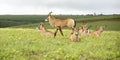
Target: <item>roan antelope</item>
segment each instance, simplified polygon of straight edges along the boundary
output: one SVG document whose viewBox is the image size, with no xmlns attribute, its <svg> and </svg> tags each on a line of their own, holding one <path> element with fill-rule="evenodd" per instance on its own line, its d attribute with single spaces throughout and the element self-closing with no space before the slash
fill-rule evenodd
<svg viewBox="0 0 120 60">
<path fill-rule="evenodd" d="M 86 36 L 90 34 L 89 28 L 92 26 L 87 26 L 87 24 L 85 24 L 83 25 L 79 28 L 80 30 L 79 31 L 81 36 Z"/>
<path fill-rule="evenodd" d="M 73 30 L 73 34 L 71 34 L 69 40 L 70 38 L 70 41 L 76 42 L 80 41 L 79 32 L 79 28 L 74 28 Z"/>
<path fill-rule="evenodd" d="M 96 27 L 98 28 L 91 33 L 91 34 L 95 36 L 100 36 L 102 33 L 105 27 L 106 26 L 98 26 L 100 27 Z"/>
<path fill-rule="evenodd" d="M 44 27 L 44 23 L 41 22 L 38 26 L 39 31 L 40 29 L 41 34 L 46 35 L 54 35 L 54 32 L 50 31 L 49 31 Z"/>
<path fill-rule="evenodd" d="M 62 30 L 63 27 L 68 27 L 72 29 L 73 31 L 73 29 L 75 26 L 76 25 L 74 20 L 70 18 L 58 18 L 51 15 L 52 12 L 49 12 L 47 19 L 45 19 L 45 21 L 49 21 L 49 24 L 54 27 L 56 28 L 56 30 L 54 34 L 54 39 L 56 35 L 58 30 L 59 30 L 62 36 L 64 36 Z M 72 32 L 72 33 L 73 33 L 74 32 Z"/>
</svg>

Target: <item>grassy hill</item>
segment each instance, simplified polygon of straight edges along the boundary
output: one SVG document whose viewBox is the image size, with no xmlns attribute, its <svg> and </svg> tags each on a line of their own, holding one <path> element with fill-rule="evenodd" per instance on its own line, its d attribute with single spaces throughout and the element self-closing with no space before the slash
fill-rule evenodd
<svg viewBox="0 0 120 60">
<path fill-rule="evenodd" d="M 5 27 L 12 28 L 33 28 L 33 29 L 37 27 L 39 23 L 40 22 L 44 22 L 45 23 L 46 27 L 50 29 L 54 27 L 51 27 L 48 22 L 45 22 L 43 21 L 48 17 L 45 15 L 0 15 L 0 27 L 3 28 L 7 28 Z M 66 17 L 73 18 L 76 22 L 77 20 L 77 24 L 78 28 L 82 23 L 87 23 L 87 24 L 92 26 L 91 29 L 95 29 L 97 25 L 107 25 L 106 31 L 107 30 L 116 30 L 116 31 L 120 30 L 119 25 L 120 27 L 120 15 L 106 15 L 98 16 L 100 15 L 96 16 L 93 16 L 89 15 L 91 16 L 76 15 L 54 15 L 54 16 L 62 18 L 68 18 Z"/>
</svg>

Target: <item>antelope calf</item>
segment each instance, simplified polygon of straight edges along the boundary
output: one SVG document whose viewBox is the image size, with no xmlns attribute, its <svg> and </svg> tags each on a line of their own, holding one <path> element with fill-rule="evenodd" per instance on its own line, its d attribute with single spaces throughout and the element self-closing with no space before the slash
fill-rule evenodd
<svg viewBox="0 0 120 60">
<path fill-rule="evenodd" d="M 38 26 L 38 30 L 39 29 L 41 34 L 46 35 L 53 35 L 54 37 L 54 32 L 50 31 L 49 31 L 44 27 L 44 23 L 41 22 Z"/>
<path fill-rule="evenodd" d="M 71 33 L 69 40 L 70 38 L 70 41 L 76 42 L 80 41 L 79 32 L 79 28 L 74 28 L 73 31 L 72 35 Z"/>
<path fill-rule="evenodd" d="M 95 36 L 100 36 L 102 33 L 105 27 L 106 26 L 100 26 L 95 30 L 91 33 L 91 34 Z"/>
<path fill-rule="evenodd" d="M 86 36 L 90 34 L 89 28 L 92 26 L 87 26 L 87 24 L 84 24 L 86 25 L 82 25 L 79 29 L 81 29 L 79 31 L 81 36 Z"/>
</svg>

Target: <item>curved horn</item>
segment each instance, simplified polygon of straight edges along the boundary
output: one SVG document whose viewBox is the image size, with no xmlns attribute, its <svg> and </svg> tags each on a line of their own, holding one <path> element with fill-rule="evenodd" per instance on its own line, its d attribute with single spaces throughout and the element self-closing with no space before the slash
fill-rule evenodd
<svg viewBox="0 0 120 60">
<path fill-rule="evenodd" d="M 50 12 L 49 13 L 48 15 L 51 15 L 52 11 Z"/>
</svg>

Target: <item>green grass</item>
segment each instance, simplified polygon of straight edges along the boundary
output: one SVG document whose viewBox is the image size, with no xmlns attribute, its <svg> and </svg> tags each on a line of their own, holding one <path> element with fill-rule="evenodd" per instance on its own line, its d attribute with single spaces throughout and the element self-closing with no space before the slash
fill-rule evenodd
<svg viewBox="0 0 120 60">
<path fill-rule="evenodd" d="M 98 37 L 89 36 L 83 37 L 79 36 L 81 37 L 81 41 L 79 42 L 70 42 L 69 40 L 70 32 L 72 31 L 67 28 L 63 29 L 64 35 L 66 36 L 61 36 L 59 32 L 58 33 L 55 39 L 53 36 L 44 36 L 35 28 L 38 26 L 39 22 L 43 22 L 46 17 L 46 15 L 0 15 L 0 60 L 86 60 L 84 59 L 91 60 L 120 60 L 120 20 L 120 15 L 110 15 L 94 16 L 90 16 L 72 15 L 54 15 L 57 17 L 61 17 L 63 18 L 70 17 L 76 20 L 77 22 L 77 27 L 81 26 L 82 23 L 88 23 L 86 24 L 93 26 L 89 29 L 92 30 L 94 30 L 95 29 L 97 25 L 106 25 L 105 31 L 103 32 L 102 36 Z M 48 22 L 44 22 L 47 29 L 55 31 L 55 28 L 50 26 Z"/>
<path fill-rule="evenodd" d="M 120 41 L 119 42 L 120 36 L 120 31 L 103 31 L 105 32 L 101 35 L 103 36 L 97 37 L 90 36 L 88 37 L 81 37 L 81 42 L 71 42 L 69 41 L 69 37 L 71 30 L 68 30 L 64 29 L 63 31 L 65 35 L 64 37 L 60 35 L 60 33 L 57 34 L 56 38 L 53 38 L 53 36 L 45 36 L 41 35 L 39 31 L 34 29 L 25 29 L 17 28 L 19 29 L 13 28 L 0 28 L 0 59 L 3 60 L 53 60 L 77 60 L 82 59 L 95 60 L 93 59 L 102 60 L 113 60 L 120 59 Z M 54 30 L 53 28 L 52 30 Z"/>
</svg>

